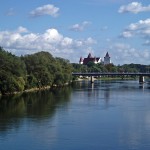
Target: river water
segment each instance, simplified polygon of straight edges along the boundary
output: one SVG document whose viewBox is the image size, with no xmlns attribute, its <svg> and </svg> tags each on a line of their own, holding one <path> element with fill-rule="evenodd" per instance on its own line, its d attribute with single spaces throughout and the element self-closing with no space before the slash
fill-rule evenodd
<svg viewBox="0 0 150 150">
<path fill-rule="evenodd" d="M 87 81 L 76 82 L 73 86 L 60 89 L 56 89 L 52 91 L 45 91 L 30 93 L 25 93 L 22 95 L 17 95 L 9 97 L 1 97 L 0 102 L 0 150 L 150 150 L 150 83 L 140 84 L 136 81 L 118 81 L 95 81 L 93 85 Z"/>
</svg>

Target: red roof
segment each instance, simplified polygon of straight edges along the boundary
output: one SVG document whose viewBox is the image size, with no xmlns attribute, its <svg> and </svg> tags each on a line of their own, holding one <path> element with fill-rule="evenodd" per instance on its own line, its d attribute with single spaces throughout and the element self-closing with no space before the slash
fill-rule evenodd
<svg viewBox="0 0 150 150">
<path fill-rule="evenodd" d="M 84 58 L 84 60 L 81 56 L 79 62 L 83 62 L 84 65 L 86 65 L 90 62 L 98 62 L 100 58 L 100 57 L 95 58 L 97 57 L 92 57 L 91 53 L 89 53 L 87 58 Z"/>
<path fill-rule="evenodd" d="M 85 65 L 89 63 L 90 62 L 95 62 L 95 60 L 98 62 L 100 58 L 98 57 L 99 58 L 93 57 L 95 58 L 84 58 L 83 63 Z"/>
</svg>

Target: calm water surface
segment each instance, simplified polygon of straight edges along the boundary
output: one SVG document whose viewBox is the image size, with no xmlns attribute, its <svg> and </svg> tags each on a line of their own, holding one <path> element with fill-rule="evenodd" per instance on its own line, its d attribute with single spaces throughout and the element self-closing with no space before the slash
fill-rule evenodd
<svg viewBox="0 0 150 150">
<path fill-rule="evenodd" d="M 79 82 L 73 85 L 73 87 L 69 87 L 52 91 L 47 91 L 24 94 L 22 96 L 6 97 L 1 97 L 0 102 L 0 150 L 150 150 L 150 84 L 146 83 L 143 85 L 139 85 L 138 81 L 95 81 L 94 85 L 86 81 L 87 82 Z"/>
</svg>

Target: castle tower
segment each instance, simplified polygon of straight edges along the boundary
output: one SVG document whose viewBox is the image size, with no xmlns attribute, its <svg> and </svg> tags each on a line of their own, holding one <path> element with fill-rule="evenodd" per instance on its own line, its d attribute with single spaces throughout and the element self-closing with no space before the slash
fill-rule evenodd
<svg viewBox="0 0 150 150">
<path fill-rule="evenodd" d="M 80 57 L 79 64 L 83 64 L 83 59 L 84 58 Z"/>
<path fill-rule="evenodd" d="M 111 60 L 108 52 L 107 52 L 104 58 L 104 65 L 110 64 L 111 62 Z"/>
</svg>

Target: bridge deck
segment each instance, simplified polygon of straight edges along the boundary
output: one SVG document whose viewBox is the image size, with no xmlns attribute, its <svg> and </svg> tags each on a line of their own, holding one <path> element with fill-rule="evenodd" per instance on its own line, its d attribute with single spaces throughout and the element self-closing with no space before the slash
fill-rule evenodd
<svg viewBox="0 0 150 150">
<path fill-rule="evenodd" d="M 150 78 L 150 73 L 103 73 L 97 72 L 99 73 L 95 72 L 97 73 L 81 73 L 77 72 L 79 73 L 72 73 L 73 76 L 103 76 L 107 75 L 110 76 L 108 75 L 113 76 L 122 76 L 126 75 L 135 76 L 149 76 Z"/>
</svg>

